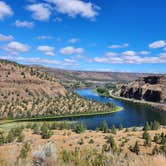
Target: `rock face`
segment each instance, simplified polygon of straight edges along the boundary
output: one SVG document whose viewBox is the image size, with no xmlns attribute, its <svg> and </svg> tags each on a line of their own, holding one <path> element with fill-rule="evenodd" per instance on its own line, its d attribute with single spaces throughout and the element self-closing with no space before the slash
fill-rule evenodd
<svg viewBox="0 0 166 166">
<path fill-rule="evenodd" d="M 149 77 L 144 77 L 140 78 L 137 80 L 130 83 L 124 85 L 120 87 L 119 95 L 122 97 L 131 98 L 139 100 L 142 100 L 155 102 L 166 103 L 166 76 L 147 76 Z"/>
</svg>

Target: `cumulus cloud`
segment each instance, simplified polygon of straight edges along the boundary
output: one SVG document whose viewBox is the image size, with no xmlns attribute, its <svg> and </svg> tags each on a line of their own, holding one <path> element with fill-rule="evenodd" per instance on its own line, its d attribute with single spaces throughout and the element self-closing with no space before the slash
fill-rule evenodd
<svg viewBox="0 0 166 166">
<path fill-rule="evenodd" d="M 13 12 L 10 6 L 5 3 L 6 2 L 0 1 L 0 20 L 4 20 L 3 19 L 8 16 L 12 16 L 13 14 Z"/>
<path fill-rule="evenodd" d="M 66 55 L 79 54 L 83 53 L 84 52 L 83 48 L 75 48 L 71 46 L 68 46 L 60 49 L 60 53 Z"/>
<path fill-rule="evenodd" d="M 139 56 L 140 52 L 136 53 L 137 52 L 131 52 L 125 51 L 127 52 L 118 53 L 117 56 L 107 56 L 107 53 L 105 56 L 101 57 L 97 57 L 93 58 L 93 62 L 100 63 L 108 63 L 112 64 L 110 63 L 123 64 L 121 63 L 126 64 L 136 64 L 153 63 L 166 63 L 166 54 L 165 52 L 155 56 Z"/>
<path fill-rule="evenodd" d="M 149 55 L 151 53 L 148 51 L 140 51 L 139 54 L 144 55 Z"/>
<path fill-rule="evenodd" d="M 31 28 L 34 27 L 34 22 L 24 21 L 16 20 L 15 25 L 17 27 Z"/>
<path fill-rule="evenodd" d="M 118 55 L 117 53 L 113 52 L 108 52 L 107 51 L 106 56 L 108 57 L 112 56 L 110 57 Z"/>
<path fill-rule="evenodd" d="M 127 43 L 123 43 L 125 44 L 117 45 L 111 45 L 107 47 L 110 48 L 115 49 L 120 48 L 125 48 L 129 46 L 129 44 Z"/>
<path fill-rule="evenodd" d="M 51 9 L 50 5 L 49 5 L 45 3 L 36 3 L 38 4 L 33 4 L 26 6 L 26 9 L 30 11 L 31 13 L 32 11 L 32 17 L 34 20 L 43 21 L 49 20 L 51 13 Z"/>
<path fill-rule="evenodd" d="M 79 64 L 75 62 L 73 62 L 69 60 L 59 61 L 60 60 L 50 59 L 45 59 L 37 57 L 29 58 L 22 57 L 18 56 L 0 56 L 0 59 L 6 59 L 19 62 L 23 63 L 38 64 L 53 65 L 57 65 L 55 66 L 59 65 L 59 67 L 74 66 L 79 66 Z"/>
<path fill-rule="evenodd" d="M 46 55 L 50 56 L 54 56 L 55 54 L 54 50 L 55 48 L 54 47 L 46 46 L 38 46 L 37 50 L 42 52 Z"/>
<path fill-rule="evenodd" d="M 0 41 L 10 41 L 14 39 L 15 38 L 11 35 L 6 36 L 8 35 L 6 35 L 0 34 Z"/>
<path fill-rule="evenodd" d="M 93 19 L 98 15 L 98 13 L 99 7 L 95 5 L 90 2 L 85 2 L 81 0 L 69 0 L 71 1 L 67 0 L 46 0 L 46 1 L 55 5 L 55 10 L 60 13 L 65 14 L 66 14 L 72 17 L 77 17 L 75 16 L 80 15 L 82 17 Z"/>
<path fill-rule="evenodd" d="M 4 50 L 11 54 L 17 54 L 21 52 L 27 52 L 29 50 L 29 46 L 25 44 L 19 42 L 13 41 L 3 46 L 3 50 Z"/>
<path fill-rule="evenodd" d="M 73 44 L 77 42 L 79 40 L 76 38 L 71 38 L 71 40 L 70 38 L 68 42 Z"/>
<path fill-rule="evenodd" d="M 128 56 L 135 56 L 136 54 L 136 52 L 134 51 L 126 51 L 122 53 L 123 55 Z"/>
<path fill-rule="evenodd" d="M 149 43 L 149 48 L 154 49 L 158 48 L 162 48 L 166 46 L 166 42 L 162 40 L 158 40 L 160 41 L 156 41 L 150 44 Z"/>
</svg>

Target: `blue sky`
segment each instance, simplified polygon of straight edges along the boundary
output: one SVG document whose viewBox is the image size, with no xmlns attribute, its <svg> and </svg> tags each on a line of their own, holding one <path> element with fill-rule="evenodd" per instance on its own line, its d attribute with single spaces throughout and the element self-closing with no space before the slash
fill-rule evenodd
<svg viewBox="0 0 166 166">
<path fill-rule="evenodd" d="M 123 72 L 149 72 L 166 73 L 166 0 L 87 0 L 15 0 L 0 0 L 0 58 L 12 60 L 25 64 L 38 64 L 58 68 L 78 70 L 118 71 Z"/>
</svg>

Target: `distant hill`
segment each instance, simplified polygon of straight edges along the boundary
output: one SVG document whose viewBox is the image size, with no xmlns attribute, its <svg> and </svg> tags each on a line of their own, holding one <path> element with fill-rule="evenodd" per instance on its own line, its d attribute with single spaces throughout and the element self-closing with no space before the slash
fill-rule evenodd
<svg viewBox="0 0 166 166">
<path fill-rule="evenodd" d="M 77 81 L 87 81 L 96 82 L 94 81 L 103 82 L 107 81 L 120 82 L 126 82 L 135 80 L 139 77 L 143 77 L 151 75 L 153 75 L 154 74 L 142 73 L 129 73 L 111 72 L 107 72 L 89 71 L 83 71 L 65 70 L 62 69 L 50 68 L 36 65 L 32 66 L 40 70 L 51 74 L 57 78 L 62 81 L 70 81 L 68 82 Z"/>
</svg>

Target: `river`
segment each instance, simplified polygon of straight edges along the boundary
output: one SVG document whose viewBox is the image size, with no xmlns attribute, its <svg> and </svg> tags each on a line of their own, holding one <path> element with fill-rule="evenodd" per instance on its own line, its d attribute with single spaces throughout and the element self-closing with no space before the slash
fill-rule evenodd
<svg viewBox="0 0 166 166">
<path fill-rule="evenodd" d="M 72 119 L 75 120 L 79 122 L 83 122 L 89 130 L 90 129 L 94 129 L 100 126 L 101 122 L 105 119 L 109 126 L 110 127 L 111 127 L 113 123 L 116 127 L 120 124 L 121 124 L 125 127 L 140 126 L 144 125 L 146 121 L 152 121 L 156 120 L 160 122 L 161 124 L 166 125 L 166 112 L 162 113 L 160 112 L 156 112 L 149 110 L 143 106 L 137 106 L 134 104 L 127 103 L 122 101 L 111 98 L 107 98 L 99 96 L 98 94 L 94 93 L 92 89 L 81 89 L 79 90 L 75 90 L 75 92 L 81 96 L 81 97 L 86 98 L 93 100 L 99 101 L 104 103 L 108 102 L 112 102 L 118 106 L 123 107 L 123 110 L 110 114 L 104 115 L 100 115 L 89 117 L 84 117 L 76 118 Z"/>
</svg>

